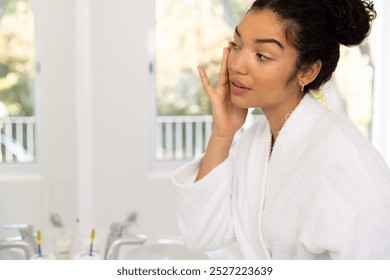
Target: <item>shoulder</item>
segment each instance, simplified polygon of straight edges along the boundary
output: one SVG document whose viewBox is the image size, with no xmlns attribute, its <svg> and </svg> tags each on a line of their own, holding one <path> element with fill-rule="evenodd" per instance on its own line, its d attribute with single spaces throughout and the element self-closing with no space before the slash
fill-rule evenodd
<svg viewBox="0 0 390 280">
<path fill-rule="evenodd" d="M 350 120 L 347 116 L 333 111 L 326 108 L 324 108 L 316 122 L 316 130 L 320 137 L 321 141 L 320 142 L 322 146 L 336 152 L 338 152 L 332 156 L 343 155 L 350 153 L 354 153 L 364 155 L 367 153 L 372 154 L 378 154 L 366 136 L 364 136 L 360 130 Z"/>
<path fill-rule="evenodd" d="M 319 169 L 325 184 L 331 188 L 338 188 L 337 192 L 341 192 L 350 197 L 356 196 L 362 198 L 375 192 L 382 191 L 388 192 L 390 185 L 390 169 L 377 150 L 373 147 L 371 143 L 347 117 L 327 109 L 326 108 L 318 118 L 314 133 L 318 135 L 316 138 L 318 142 L 314 144 L 319 151 Z"/>
</svg>

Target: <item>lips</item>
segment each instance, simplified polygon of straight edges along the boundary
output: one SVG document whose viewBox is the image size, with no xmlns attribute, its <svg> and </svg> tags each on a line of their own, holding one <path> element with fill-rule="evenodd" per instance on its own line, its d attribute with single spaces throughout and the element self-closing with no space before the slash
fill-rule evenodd
<svg viewBox="0 0 390 280">
<path fill-rule="evenodd" d="M 231 89 L 233 92 L 238 94 L 242 94 L 251 89 L 248 87 L 243 83 L 240 80 L 232 78 L 230 79 L 231 85 Z"/>
</svg>

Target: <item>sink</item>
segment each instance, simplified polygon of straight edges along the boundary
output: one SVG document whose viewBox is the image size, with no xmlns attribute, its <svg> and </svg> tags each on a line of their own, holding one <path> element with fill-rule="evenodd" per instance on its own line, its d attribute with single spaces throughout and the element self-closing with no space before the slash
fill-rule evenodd
<svg viewBox="0 0 390 280">
<path fill-rule="evenodd" d="M 231 248 L 226 248 L 218 251 L 206 252 L 202 252 L 190 250 L 185 246 L 180 238 L 172 237 L 167 238 L 159 238 L 150 240 L 142 245 L 133 245 L 123 246 L 119 252 L 119 259 L 122 260 L 186 260 L 227 259 L 237 259 L 236 251 Z M 0 249 L 0 260 L 25 260 L 25 252 L 19 248 L 8 248 L 4 249 Z"/>
<path fill-rule="evenodd" d="M 148 244 L 143 245 L 134 249 L 128 251 L 124 253 L 122 258 L 126 260 L 204 260 L 209 258 L 206 253 L 201 252 L 193 251 L 189 249 L 182 244 L 162 242 L 157 241 L 156 243 Z"/>
<path fill-rule="evenodd" d="M 10 248 L 6 249 L 0 249 L 0 260 L 24 260 L 26 259 L 25 254 L 23 250 L 19 248 Z"/>
</svg>

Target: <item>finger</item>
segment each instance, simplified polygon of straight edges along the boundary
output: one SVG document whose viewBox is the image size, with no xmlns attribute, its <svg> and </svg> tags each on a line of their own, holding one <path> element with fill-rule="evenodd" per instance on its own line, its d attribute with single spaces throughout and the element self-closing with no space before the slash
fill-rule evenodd
<svg viewBox="0 0 390 280">
<path fill-rule="evenodd" d="M 207 94 L 208 94 L 212 87 L 210 83 L 209 79 L 205 70 L 202 66 L 198 66 L 198 70 L 202 83 L 203 86 Z"/>
<path fill-rule="evenodd" d="M 224 48 L 223 53 L 223 55 L 220 69 L 220 73 L 219 73 L 217 86 L 226 86 L 229 82 L 228 62 L 228 57 L 230 50 L 229 48 Z"/>
<path fill-rule="evenodd" d="M 233 46 L 232 42 L 230 42 L 229 41 L 228 46 L 227 48 L 229 49 L 230 52 L 232 50 Z"/>
</svg>

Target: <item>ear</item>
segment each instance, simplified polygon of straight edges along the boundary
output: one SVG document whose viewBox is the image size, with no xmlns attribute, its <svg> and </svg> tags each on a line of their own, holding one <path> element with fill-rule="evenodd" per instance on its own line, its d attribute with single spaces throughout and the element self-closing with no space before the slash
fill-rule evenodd
<svg viewBox="0 0 390 280">
<path fill-rule="evenodd" d="M 302 69 L 298 72 L 297 76 L 297 80 L 299 84 L 301 87 L 306 85 L 310 83 L 315 80 L 319 73 L 321 69 L 322 65 L 322 61 L 318 59 L 318 60 L 313 63 L 310 65 L 302 67 Z"/>
</svg>

